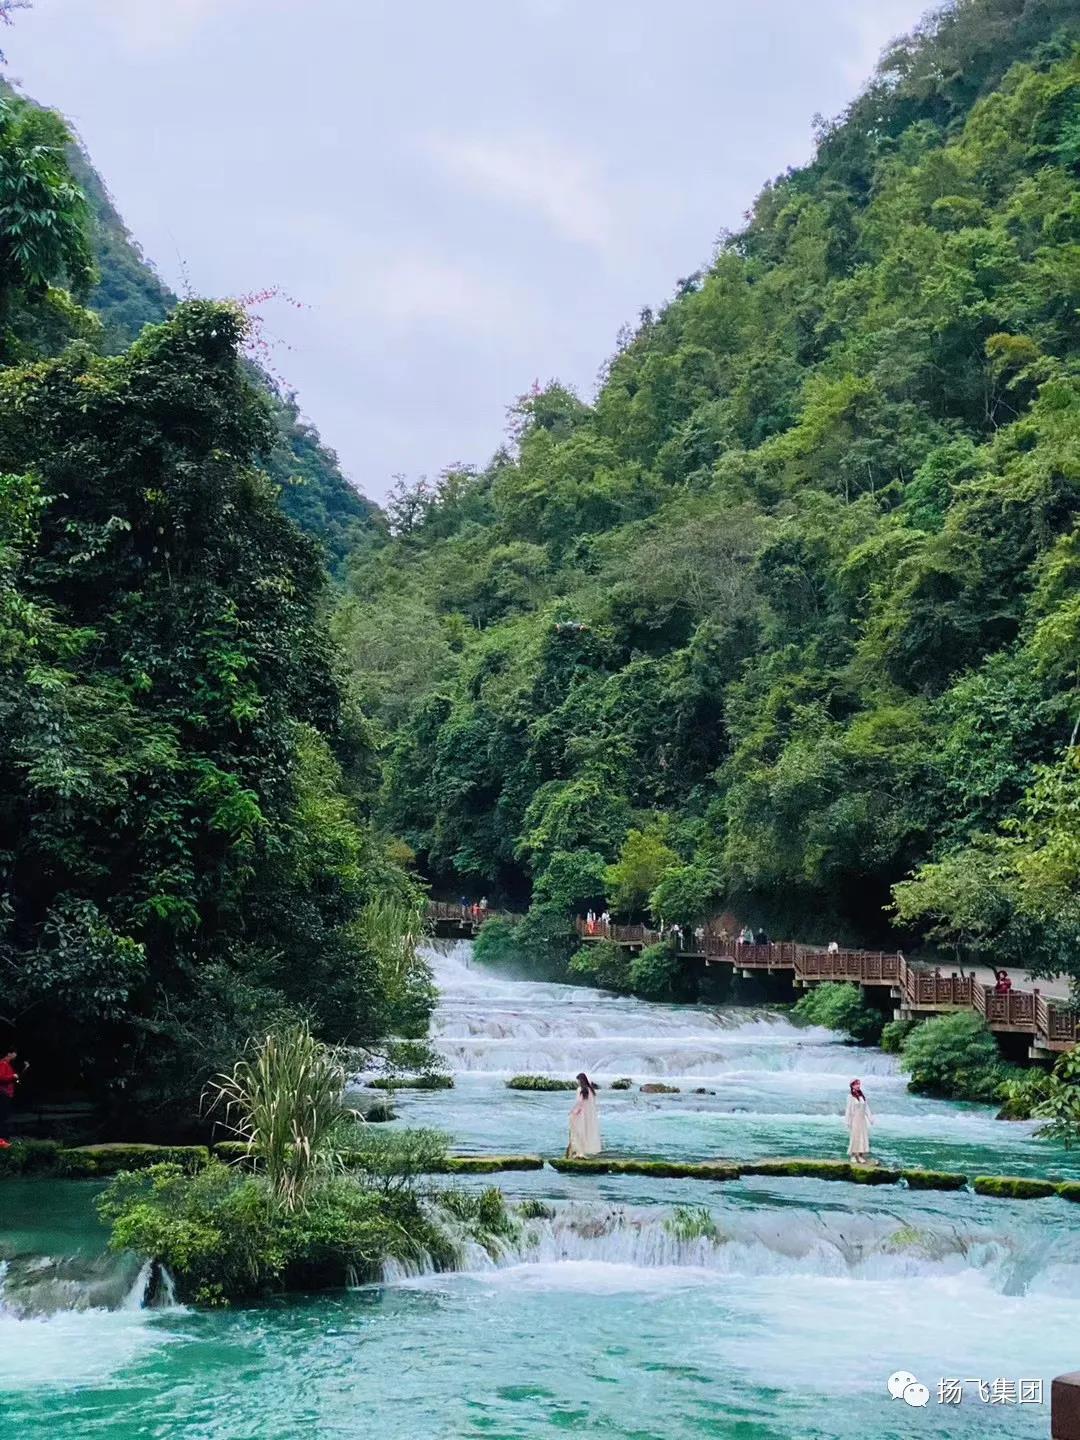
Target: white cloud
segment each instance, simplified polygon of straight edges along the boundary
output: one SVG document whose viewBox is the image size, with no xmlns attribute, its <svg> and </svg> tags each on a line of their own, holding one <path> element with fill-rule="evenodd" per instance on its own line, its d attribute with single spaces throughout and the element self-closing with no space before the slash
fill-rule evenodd
<svg viewBox="0 0 1080 1440">
<path fill-rule="evenodd" d="M 535 308 L 530 297 L 511 284 L 433 253 L 413 250 L 380 257 L 368 255 L 357 256 L 356 269 L 336 282 L 327 309 L 339 315 L 343 310 L 384 324 L 390 329 L 406 331 L 424 326 L 482 335 L 504 335 L 510 323 L 517 325 Z"/>
<path fill-rule="evenodd" d="M 514 204 L 537 215 L 564 238 L 600 250 L 606 250 L 618 232 L 615 200 L 591 156 L 538 132 L 502 137 L 430 137 L 425 148 L 445 175 L 490 198 Z"/>
</svg>

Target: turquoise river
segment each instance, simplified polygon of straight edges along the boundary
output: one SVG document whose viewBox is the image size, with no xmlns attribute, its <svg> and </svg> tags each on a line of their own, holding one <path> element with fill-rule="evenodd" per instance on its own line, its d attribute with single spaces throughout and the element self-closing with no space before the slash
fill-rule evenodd
<svg viewBox="0 0 1080 1440">
<path fill-rule="evenodd" d="M 722 1185 L 625 1177 L 564 1178 L 548 1170 L 500 1177 L 508 1198 L 543 1197 L 555 1217 L 525 1224 L 522 1239 L 493 1257 L 477 1249 L 460 1273 L 390 1273 L 378 1287 L 215 1313 L 187 1310 L 158 1295 L 149 1307 L 137 1260 L 106 1255 L 88 1183 L 8 1182 L 0 1193 L 0 1423 L 10 1440 L 309 1440 L 539 1439 L 573 1433 L 605 1440 L 889 1440 L 893 1437 L 1047 1437 L 1049 1377 L 1080 1366 L 1080 1207 L 1058 1199 L 1020 1202 L 803 1180 L 744 1180 Z M 453 1091 L 401 1096 L 401 1122 L 438 1126 L 464 1151 L 561 1151 L 570 1096 L 506 1091 L 502 1080 L 518 1072 L 668 1080 L 678 1095 L 600 1091 L 604 1144 L 621 1153 L 694 1159 L 844 1154 L 842 1111 L 848 1080 L 859 1073 L 876 1114 L 875 1149 L 880 1160 L 984 1173 L 1080 1175 L 1077 1159 L 1033 1137 L 1031 1125 L 996 1122 L 990 1110 L 910 1097 L 890 1056 L 851 1049 L 827 1031 L 800 1029 L 773 1011 L 659 1006 L 556 985 L 510 981 L 479 970 L 463 943 L 431 952 L 442 998 L 434 1033 L 457 1082 Z M 902 1369 L 928 1387 L 929 1403 L 916 1408 L 888 1394 L 887 1377 Z M 708 1208 L 712 1220 L 687 1233 L 679 1207 Z M 962 1403 L 940 1403 L 939 1382 L 964 1380 Z"/>
</svg>

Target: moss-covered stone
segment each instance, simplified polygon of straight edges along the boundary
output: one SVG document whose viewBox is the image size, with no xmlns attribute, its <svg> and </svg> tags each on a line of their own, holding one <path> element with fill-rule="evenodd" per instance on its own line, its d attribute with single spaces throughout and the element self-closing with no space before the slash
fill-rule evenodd
<svg viewBox="0 0 1080 1440">
<path fill-rule="evenodd" d="M 646 1094 L 676 1094 L 681 1093 L 679 1087 L 657 1082 L 650 1082 L 640 1086 L 640 1092 Z"/>
<path fill-rule="evenodd" d="M 618 1091 L 626 1091 L 632 1088 L 633 1082 L 630 1077 L 621 1077 L 611 1082 L 610 1089 Z"/>
<path fill-rule="evenodd" d="M 366 1088 L 387 1091 L 406 1089 L 433 1091 L 454 1088 L 454 1079 L 452 1075 L 437 1073 L 395 1077 L 379 1077 L 366 1082 Z"/>
<path fill-rule="evenodd" d="M 537 1170 L 543 1168 L 544 1160 L 538 1155 L 450 1155 L 439 1169 L 432 1173 L 449 1174 L 485 1174 L 507 1171 Z M 246 1143 L 239 1141 L 223 1141 L 214 1146 L 215 1154 L 227 1163 L 239 1163 L 251 1158 Z M 350 1163 L 350 1155 L 347 1151 L 342 1158 L 346 1168 Z"/>
<path fill-rule="evenodd" d="M 900 1172 L 910 1189 L 921 1190 L 937 1190 L 946 1191 L 962 1189 L 967 1183 L 967 1175 L 953 1172 L 943 1172 L 921 1169 L 905 1169 Z"/>
<path fill-rule="evenodd" d="M 1043 1198 L 1059 1193 L 1059 1186 L 1056 1182 L 1020 1177 L 996 1176 L 978 1176 L 973 1179 L 972 1184 L 974 1191 L 981 1195 L 1015 1199 L 1026 1199 Z"/>
<path fill-rule="evenodd" d="M 15 1140 L 8 1149 L 0 1150 L 0 1176 L 57 1173 L 60 1167 L 61 1145 L 54 1140 Z"/>
<path fill-rule="evenodd" d="M 548 1076 L 534 1075 L 517 1075 L 506 1081 L 506 1087 L 514 1090 L 533 1091 L 571 1091 L 576 1089 L 577 1085 L 575 1080 L 557 1078 Z"/>
<path fill-rule="evenodd" d="M 210 1152 L 207 1146 L 171 1146 L 129 1143 L 125 1144 L 100 1144 L 69 1148 L 61 1151 L 58 1157 L 58 1173 L 71 1177 L 102 1177 L 111 1176 L 123 1171 L 144 1169 L 154 1165 L 166 1163 L 177 1164 L 189 1171 L 195 1171 L 209 1162 Z"/>
<path fill-rule="evenodd" d="M 870 1185 L 894 1184 L 899 1180 L 901 1171 L 878 1165 L 859 1166 L 850 1162 L 795 1158 L 744 1162 L 741 1168 L 745 1175 L 784 1176 L 838 1180 Z"/>
<path fill-rule="evenodd" d="M 446 1173 L 453 1174 L 486 1174 L 501 1171 L 530 1171 L 542 1169 L 545 1161 L 538 1155 L 483 1155 L 481 1156 L 452 1156 L 448 1158 Z"/>
<path fill-rule="evenodd" d="M 561 1157 L 550 1162 L 555 1169 L 563 1173 L 578 1174 L 621 1174 L 647 1176 L 657 1178 L 685 1178 L 720 1181 L 738 1179 L 741 1171 L 737 1165 L 721 1162 L 686 1163 L 658 1160 L 623 1159 L 602 1157 L 579 1158 Z"/>
<path fill-rule="evenodd" d="M 1080 1182 L 1063 1182 L 1057 1186 L 1057 1193 L 1062 1197 L 1072 1202 L 1080 1202 Z"/>
</svg>

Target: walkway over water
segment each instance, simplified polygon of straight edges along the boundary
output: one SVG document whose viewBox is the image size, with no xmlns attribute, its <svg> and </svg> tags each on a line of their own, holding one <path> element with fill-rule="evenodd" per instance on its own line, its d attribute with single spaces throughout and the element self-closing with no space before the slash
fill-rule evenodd
<svg viewBox="0 0 1080 1440">
<path fill-rule="evenodd" d="M 657 931 L 643 925 L 622 925 L 578 917 L 574 925 L 584 942 L 608 940 L 633 950 L 674 940 L 684 958 L 705 960 L 706 965 L 729 964 L 742 973 L 789 973 L 797 989 L 826 981 L 853 983 L 867 989 L 888 989 L 901 1017 L 974 1010 L 994 1033 L 1030 1036 L 1030 1058 L 1046 1059 L 1074 1047 L 1080 1037 L 1080 1016 L 1075 1010 L 1043 995 L 1038 988 L 1015 988 L 1003 994 L 970 975 L 944 974 L 909 962 L 901 953 L 847 949 L 834 951 L 790 941 L 750 945 L 706 927 L 701 933 Z M 519 920 L 521 916 L 474 905 L 430 901 L 427 916 L 440 934 L 471 939 L 487 919 Z"/>
<path fill-rule="evenodd" d="M 789 972 L 797 988 L 828 981 L 853 983 L 867 989 L 888 989 L 901 1017 L 974 1010 L 994 1033 L 1029 1035 L 1031 1058 L 1046 1058 L 1074 1047 L 1080 1035 L 1080 1018 L 1074 1010 L 1044 997 L 1037 988 L 1000 993 L 969 975 L 945 975 L 911 963 L 901 953 L 844 949 L 832 951 L 794 942 L 749 944 L 706 929 L 701 935 L 683 934 L 676 941 L 683 955 L 704 959 L 706 964 L 729 963 L 743 974 Z M 671 940 L 671 936 L 641 925 L 624 926 L 577 918 L 576 929 L 584 941 L 608 939 L 634 950 Z"/>
</svg>

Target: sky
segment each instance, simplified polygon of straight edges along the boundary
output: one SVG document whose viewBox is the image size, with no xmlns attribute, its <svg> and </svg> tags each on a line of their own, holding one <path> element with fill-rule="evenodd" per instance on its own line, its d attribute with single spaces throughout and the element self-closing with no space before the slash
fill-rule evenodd
<svg viewBox="0 0 1080 1440">
<path fill-rule="evenodd" d="M 884 44 L 917 22 L 926 0 L 37 0 L 2 37 L 10 79 L 70 118 L 129 226 L 166 281 L 185 292 L 236 297 L 275 288 L 284 296 L 262 307 L 273 364 L 361 491 L 380 500 L 397 474 L 433 476 L 450 464 L 485 464 L 505 436 L 508 407 L 535 382 L 559 378 L 588 400 L 621 327 L 672 295 L 680 278 L 707 264 L 722 230 L 737 229 L 763 182 L 810 158 L 813 116 L 838 114 L 865 82 Z"/>
</svg>

